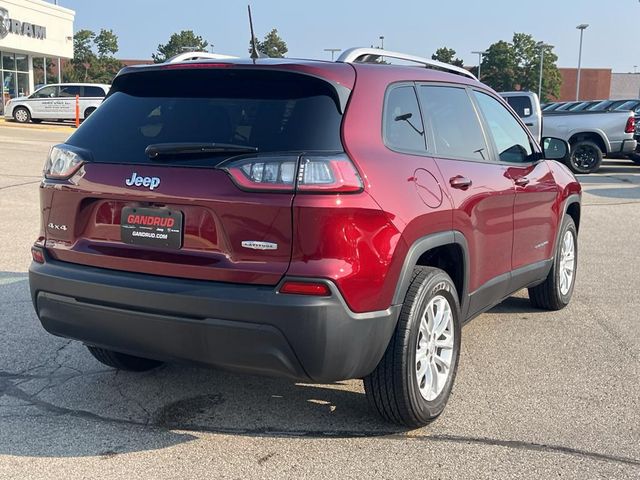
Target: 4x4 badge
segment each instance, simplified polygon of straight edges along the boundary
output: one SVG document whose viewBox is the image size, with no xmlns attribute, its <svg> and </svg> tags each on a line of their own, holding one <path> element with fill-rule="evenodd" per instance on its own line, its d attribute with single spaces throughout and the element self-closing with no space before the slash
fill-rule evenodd
<svg viewBox="0 0 640 480">
<path fill-rule="evenodd" d="M 251 249 L 260 250 L 276 250 L 279 246 L 275 243 L 259 241 L 242 241 L 241 243 L 242 247 Z"/>
</svg>

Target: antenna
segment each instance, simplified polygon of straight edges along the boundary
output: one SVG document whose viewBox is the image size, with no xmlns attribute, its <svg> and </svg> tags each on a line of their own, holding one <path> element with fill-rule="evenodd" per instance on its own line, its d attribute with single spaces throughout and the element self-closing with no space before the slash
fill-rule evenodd
<svg viewBox="0 0 640 480">
<path fill-rule="evenodd" d="M 258 51 L 256 41 L 257 40 L 255 36 L 254 31 L 252 19 L 251 8 L 248 4 L 248 11 L 250 28 L 251 36 L 251 50 L 250 57 L 255 64 L 256 59 L 260 58 L 260 54 Z"/>
</svg>

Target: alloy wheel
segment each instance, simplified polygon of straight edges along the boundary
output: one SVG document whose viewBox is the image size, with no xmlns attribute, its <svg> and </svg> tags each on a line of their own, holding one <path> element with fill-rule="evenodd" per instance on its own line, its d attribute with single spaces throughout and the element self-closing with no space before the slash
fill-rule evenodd
<svg viewBox="0 0 640 480">
<path fill-rule="evenodd" d="M 575 239 L 572 231 L 569 230 L 565 232 L 562 242 L 560 257 L 560 266 L 559 270 L 560 280 L 560 291 L 562 295 L 567 295 L 573 283 L 575 266 Z"/>
<path fill-rule="evenodd" d="M 440 295 L 436 295 L 428 304 L 421 319 L 416 345 L 415 366 L 415 375 L 421 395 L 426 401 L 433 401 L 442 391 L 451 373 L 451 366 L 453 358 L 454 334 L 452 309 L 447 299 Z"/>
</svg>

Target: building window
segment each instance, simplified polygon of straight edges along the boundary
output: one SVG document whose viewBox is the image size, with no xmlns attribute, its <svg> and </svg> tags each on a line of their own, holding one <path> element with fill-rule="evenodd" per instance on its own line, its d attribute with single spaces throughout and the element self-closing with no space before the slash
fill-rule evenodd
<svg viewBox="0 0 640 480">
<path fill-rule="evenodd" d="M 2 101 L 1 107 L 3 114 L 4 108 L 4 104 L 9 100 L 18 96 L 26 96 L 30 94 L 29 73 L 29 57 L 25 54 L 17 54 L 10 52 L 0 51 L 0 82 L 1 80 L 0 90 Z"/>
</svg>

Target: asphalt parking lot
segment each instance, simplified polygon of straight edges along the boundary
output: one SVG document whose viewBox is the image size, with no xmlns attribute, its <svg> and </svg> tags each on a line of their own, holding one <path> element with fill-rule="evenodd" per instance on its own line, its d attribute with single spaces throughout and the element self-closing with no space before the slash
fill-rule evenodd
<svg viewBox="0 0 640 480">
<path fill-rule="evenodd" d="M 287 380 L 253 377 L 182 365 L 168 365 L 156 371 L 140 374 L 111 371 L 94 360 L 80 343 L 49 336 L 38 323 L 29 298 L 27 272 L 30 261 L 29 248 L 38 231 L 38 182 L 47 150 L 70 135 L 68 127 L 17 127 L 0 124 L 0 479 L 75 478 L 383 478 L 640 478 L 640 261 L 637 253 L 640 242 L 640 168 L 625 160 L 606 160 L 600 173 L 581 177 L 585 191 L 580 235 L 578 276 L 572 305 L 558 313 L 540 312 L 530 307 L 524 291 L 468 324 L 463 331 L 460 369 L 449 405 L 440 419 L 425 428 L 408 432 L 380 421 L 367 404 L 360 381 L 321 385 L 297 384 Z"/>
</svg>

